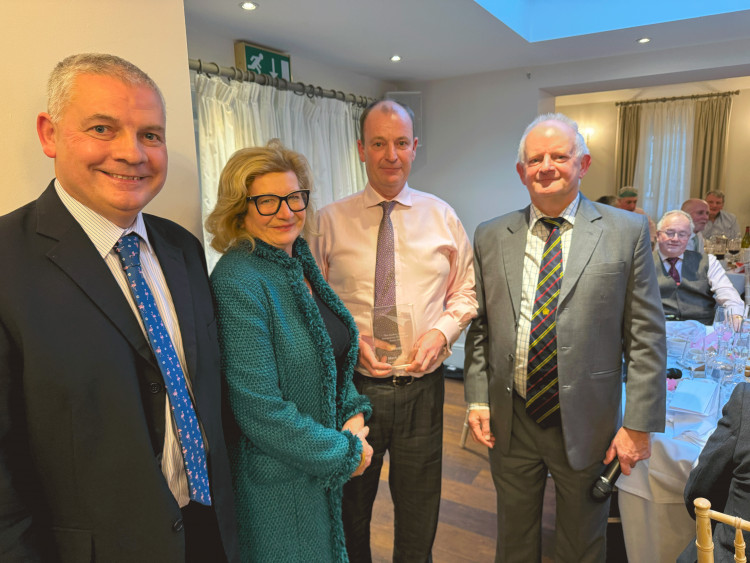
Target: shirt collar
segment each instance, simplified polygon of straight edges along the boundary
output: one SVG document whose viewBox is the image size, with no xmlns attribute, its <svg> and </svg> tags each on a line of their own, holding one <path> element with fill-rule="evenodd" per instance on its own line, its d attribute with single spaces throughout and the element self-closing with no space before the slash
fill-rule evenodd
<svg viewBox="0 0 750 563">
<path fill-rule="evenodd" d="M 365 207 L 373 207 L 378 205 L 383 201 L 388 201 L 376 191 L 368 181 L 363 194 Z M 397 196 L 390 201 L 395 201 L 407 207 L 413 206 L 412 199 L 413 190 L 409 186 L 407 182 Z"/>
<path fill-rule="evenodd" d="M 668 257 L 663 254 L 657 243 L 656 248 L 656 249 L 660 258 L 662 262 L 666 262 Z M 684 256 L 684 252 L 677 257 L 678 259 L 677 263 L 678 263 L 683 260 Z"/>
<path fill-rule="evenodd" d="M 152 251 L 142 214 L 139 211 L 132 225 L 124 229 L 113 223 L 74 198 L 63 188 L 58 179 L 55 179 L 55 190 L 63 204 L 82 228 L 94 245 L 102 259 L 111 251 L 118 240 L 125 234 L 134 233 L 138 234 L 147 245 L 150 252 Z"/>
<path fill-rule="evenodd" d="M 575 217 L 580 201 L 580 193 L 578 193 L 574 199 L 563 211 L 560 216 L 573 226 L 575 222 Z M 542 218 L 548 216 L 544 214 L 532 203 L 530 207 L 530 223 L 529 228 L 533 229 L 538 221 Z"/>
</svg>

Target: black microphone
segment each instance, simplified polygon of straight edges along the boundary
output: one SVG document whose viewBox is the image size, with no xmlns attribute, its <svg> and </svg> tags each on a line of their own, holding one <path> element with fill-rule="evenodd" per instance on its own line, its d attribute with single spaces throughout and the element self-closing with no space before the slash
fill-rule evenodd
<svg viewBox="0 0 750 563">
<path fill-rule="evenodd" d="M 604 470 L 600 477 L 596 479 L 591 489 L 591 495 L 594 500 L 598 502 L 603 502 L 607 500 L 612 493 L 614 485 L 621 473 L 621 469 L 619 459 L 616 457 Z"/>
</svg>

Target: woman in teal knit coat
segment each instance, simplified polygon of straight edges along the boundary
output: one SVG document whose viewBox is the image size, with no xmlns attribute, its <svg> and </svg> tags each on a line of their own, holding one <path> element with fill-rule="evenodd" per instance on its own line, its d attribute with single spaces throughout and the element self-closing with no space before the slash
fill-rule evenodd
<svg viewBox="0 0 750 563">
<path fill-rule="evenodd" d="M 243 149 L 233 155 L 221 175 L 217 206 L 207 220 L 207 228 L 214 236 L 211 246 L 224 253 L 210 276 L 216 301 L 223 370 L 231 414 L 226 427 L 243 561 L 304 562 L 348 561 L 341 519 L 342 484 L 365 470 L 372 454 L 364 424 L 371 411 L 368 400 L 357 392 L 352 382 L 352 370 L 357 358 L 358 333 L 352 317 L 323 278 L 302 236 L 308 209 L 311 176 L 306 160 L 274 140 L 266 147 Z"/>
</svg>

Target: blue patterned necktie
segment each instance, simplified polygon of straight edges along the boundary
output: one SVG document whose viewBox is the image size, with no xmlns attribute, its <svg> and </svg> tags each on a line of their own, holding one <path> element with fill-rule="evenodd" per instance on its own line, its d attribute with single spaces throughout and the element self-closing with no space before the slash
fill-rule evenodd
<svg viewBox="0 0 750 563">
<path fill-rule="evenodd" d="M 139 235 L 130 234 L 121 238 L 114 246 L 127 277 L 129 287 L 148 335 L 148 340 L 158 362 L 168 393 L 173 418 L 176 425 L 186 472 L 191 500 L 206 505 L 211 504 L 206 457 L 203 438 L 181 366 L 169 334 L 164 324 L 153 296 L 143 275 L 140 262 Z"/>
<path fill-rule="evenodd" d="M 379 349 L 376 345 L 376 355 L 379 360 L 386 355 L 386 362 L 391 363 L 398 358 L 401 353 L 401 345 L 398 333 L 395 285 L 395 267 L 394 234 L 393 227 L 390 215 L 396 203 L 395 201 L 382 201 L 379 205 L 383 208 L 383 213 L 379 229 L 377 243 L 374 288 L 374 305 L 377 309 L 373 321 L 375 333 L 394 347 L 392 350 Z"/>
<path fill-rule="evenodd" d="M 565 219 L 559 218 L 544 218 L 540 219 L 550 230 L 543 253 L 532 311 L 526 393 L 526 412 L 544 429 L 560 423 L 560 413 L 557 359 L 556 320 L 557 305 L 563 272 L 562 265 L 562 245 L 559 229 Z"/>
</svg>

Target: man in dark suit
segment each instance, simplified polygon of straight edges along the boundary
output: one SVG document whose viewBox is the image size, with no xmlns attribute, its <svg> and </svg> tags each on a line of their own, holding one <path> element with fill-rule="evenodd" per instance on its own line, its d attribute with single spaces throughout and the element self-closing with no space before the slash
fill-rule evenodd
<svg viewBox="0 0 750 563">
<path fill-rule="evenodd" d="M 716 429 L 707 442 L 699 458 L 698 464 L 691 472 L 684 491 L 685 503 L 692 517 L 695 518 L 694 499 L 703 497 L 709 500 L 712 509 L 733 516 L 738 516 L 745 520 L 750 520 L 750 428 L 750 383 L 740 383 L 735 389 L 724 408 Z M 734 561 L 735 528 L 718 522 L 715 526 L 713 535 L 714 547 L 714 560 L 718 563 L 729 563 Z M 696 562 L 697 550 L 693 539 L 678 559 L 678 563 Z M 750 533 L 743 532 L 746 543 L 750 542 Z"/>
<path fill-rule="evenodd" d="M 608 503 L 597 504 L 590 498 L 589 489 L 606 464 L 618 457 L 625 475 L 640 460 L 650 456 L 650 432 L 663 431 L 665 418 L 665 328 L 650 248 L 647 218 L 593 202 L 579 195 L 579 183 L 591 164 L 588 150 L 575 122 L 560 114 L 539 116 L 527 129 L 520 143 L 517 170 L 533 205 L 479 225 L 474 240 L 478 311 L 466 338 L 465 395 L 471 409 L 469 421 L 475 439 L 490 448 L 490 462 L 497 493 L 498 520 L 497 561 L 540 562 L 542 500 L 548 471 L 556 482 L 556 561 L 577 562 L 604 561 Z M 627 399 L 623 423 L 621 406 L 623 354 L 627 371 Z"/>
<path fill-rule="evenodd" d="M 157 85 L 133 64 L 110 55 L 72 55 L 57 65 L 49 80 L 49 111 L 38 115 L 37 130 L 45 154 L 55 160 L 55 178 L 38 199 L 0 219 L 0 449 L 0 559 L 4 561 L 108 561 L 171 562 L 237 560 L 234 510 L 220 415 L 219 355 L 213 309 L 201 246 L 193 236 L 173 222 L 140 213 L 165 183 L 167 167 L 164 104 Z M 132 234 L 149 295 L 142 299 L 130 288 L 135 267 L 124 271 L 117 252 L 125 235 Z M 172 412 L 185 414 L 197 430 L 187 440 L 185 420 Z M 159 309 L 149 319 L 138 312 L 152 302 Z M 178 393 L 184 405 L 168 401 Z M 150 344 L 157 333 L 163 344 Z M 161 373 L 168 360 L 173 367 Z"/>
</svg>

